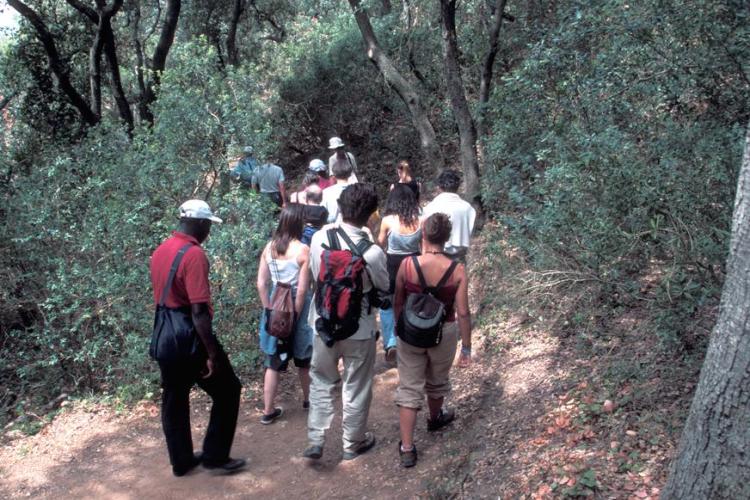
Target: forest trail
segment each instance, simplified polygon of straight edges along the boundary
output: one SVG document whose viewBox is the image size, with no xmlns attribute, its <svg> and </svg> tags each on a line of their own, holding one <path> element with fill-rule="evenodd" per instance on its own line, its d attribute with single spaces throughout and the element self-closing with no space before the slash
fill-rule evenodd
<svg viewBox="0 0 750 500">
<path fill-rule="evenodd" d="M 595 491 L 609 498 L 655 498 L 664 479 L 664 455 L 640 472 L 637 492 L 631 475 L 611 471 L 618 456 L 609 449 L 610 440 L 623 438 L 610 435 L 608 428 L 581 428 L 570 422 L 569 402 L 580 384 L 573 373 L 587 360 L 576 359 L 561 338 L 537 327 L 527 316 L 501 314 L 478 318 L 474 336 L 475 361 L 468 369 L 452 368 L 453 392 L 447 403 L 457 409 L 457 421 L 438 433 L 427 433 L 423 413 L 419 416 L 415 439 L 419 450 L 419 463 L 412 469 L 402 469 L 398 456 L 398 417 L 393 398 L 398 379 L 397 369 L 386 365 L 379 341 L 369 426 L 378 440 L 373 450 L 351 462 L 341 462 L 341 401 L 321 460 L 315 463 L 300 457 L 306 445 L 306 412 L 302 408 L 294 369 L 282 376 L 277 404 L 285 409 L 284 417 L 269 426 L 259 424 L 262 388 L 258 379 L 245 384 L 232 455 L 249 459 L 245 471 L 229 476 L 214 476 L 200 466 L 184 478 L 173 478 L 168 460 L 156 402 L 147 401 L 118 415 L 111 406 L 78 404 L 67 408 L 37 434 L 4 442 L 0 449 L 0 498 L 191 498 L 520 498 L 535 499 L 560 497 L 564 487 L 571 487 L 592 468 L 609 473 L 606 479 L 599 475 Z M 193 435 L 196 449 L 200 449 L 210 406 L 207 396 L 197 389 L 192 393 Z M 487 277 L 471 280 L 475 307 L 494 285 Z M 556 480 L 560 489 L 550 490 Z"/>
<path fill-rule="evenodd" d="M 200 467 L 184 478 L 172 477 L 160 426 L 158 406 L 145 402 L 128 414 L 118 415 L 108 408 L 79 408 L 66 412 L 36 435 L 15 440 L 0 450 L 1 475 L 0 490 L 4 498 L 253 498 L 412 498 L 439 487 L 470 455 L 467 438 L 477 424 L 488 425 L 481 406 L 491 399 L 493 405 L 502 405 L 504 400 L 491 397 L 501 392 L 494 373 L 481 361 L 464 370 L 454 368 L 454 396 L 451 403 L 457 407 L 458 418 L 452 427 L 437 433 L 427 433 L 423 419 L 419 420 L 416 437 L 421 459 L 413 470 L 400 468 L 397 452 L 398 434 L 397 412 L 392 400 L 397 381 L 397 370 L 385 364 L 381 350 L 377 359 L 375 391 L 370 417 L 370 428 L 378 439 L 376 447 L 369 453 L 351 462 L 341 462 L 340 433 L 340 411 L 328 440 L 323 459 L 316 464 L 300 457 L 306 443 L 306 413 L 301 407 L 293 373 L 283 376 L 279 404 L 285 408 L 285 416 L 273 425 L 263 426 L 259 422 L 260 385 L 246 387 L 233 449 L 233 456 L 248 458 L 249 465 L 245 471 L 231 476 L 214 476 Z M 518 371 L 509 396 L 524 386 L 541 382 L 528 379 L 530 373 L 540 375 L 544 373 L 544 348 L 539 346 L 528 365 L 521 359 L 514 369 Z M 208 400 L 201 391 L 194 391 L 192 402 L 194 438 L 198 449 L 207 421 Z M 524 420 L 523 412 L 517 412 L 516 418 Z"/>
</svg>

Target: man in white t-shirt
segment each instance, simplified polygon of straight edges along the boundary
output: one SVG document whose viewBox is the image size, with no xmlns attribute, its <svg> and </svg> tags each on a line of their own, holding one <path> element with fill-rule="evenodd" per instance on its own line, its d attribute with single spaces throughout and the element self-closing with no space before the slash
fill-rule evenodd
<svg viewBox="0 0 750 500">
<path fill-rule="evenodd" d="M 452 224 L 452 233 L 444 248 L 445 253 L 452 258 L 465 262 L 476 217 L 476 211 L 471 205 L 457 194 L 461 181 L 461 175 L 456 170 L 444 170 L 437 179 L 440 192 L 424 209 L 422 217 L 426 218 L 435 213 L 443 213 L 449 216 Z"/>
<path fill-rule="evenodd" d="M 338 137 L 333 137 L 329 139 L 329 149 L 334 151 L 334 154 L 329 157 L 328 165 L 329 169 L 329 175 L 333 175 L 333 168 L 336 163 L 347 163 L 351 169 L 351 173 L 348 179 L 349 185 L 358 182 L 356 174 L 357 166 L 353 153 L 344 151 L 344 142 Z"/>
<path fill-rule="evenodd" d="M 352 168 L 347 162 L 336 162 L 333 167 L 333 174 L 336 184 L 323 189 L 321 205 L 326 208 L 328 215 L 327 222 L 330 223 L 340 221 L 338 200 L 342 192 L 350 183 L 349 179 L 351 178 Z"/>
</svg>

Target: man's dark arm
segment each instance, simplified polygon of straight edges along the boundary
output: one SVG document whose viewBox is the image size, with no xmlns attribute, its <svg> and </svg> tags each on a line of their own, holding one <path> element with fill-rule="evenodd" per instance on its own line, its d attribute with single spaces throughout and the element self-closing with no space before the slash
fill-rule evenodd
<svg viewBox="0 0 750 500">
<path fill-rule="evenodd" d="M 212 331 L 212 319 L 209 311 L 209 307 L 208 303 L 191 304 L 191 312 L 194 326 L 198 335 L 206 350 L 209 360 L 214 361 L 219 360 L 220 348 L 218 342 Z"/>
</svg>

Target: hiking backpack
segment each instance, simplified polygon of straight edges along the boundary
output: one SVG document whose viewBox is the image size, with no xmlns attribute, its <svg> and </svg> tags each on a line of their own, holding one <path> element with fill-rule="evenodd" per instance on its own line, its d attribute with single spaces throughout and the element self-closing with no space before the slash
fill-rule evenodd
<svg viewBox="0 0 750 500">
<path fill-rule="evenodd" d="M 421 292 L 409 294 L 397 323 L 397 335 L 405 342 L 415 347 L 428 348 L 438 346 L 442 339 L 442 329 L 446 316 L 445 304 L 436 297 L 439 290 L 445 285 L 452 274 L 458 263 L 453 261 L 437 284 L 433 287 L 428 287 L 416 256 L 412 256 L 412 261 L 418 276 Z"/>
<path fill-rule="evenodd" d="M 358 245 L 354 244 L 347 234 L 340 228 L 327 229 L 328 245 L 324 245 L 320 260 L 320 268 L 316 282 L 315 305 L 319 317 L 316 321 L 316 329 L 323 340 L 329 347 L 336 341 L 345 339 L 353 335 L 358 330 L 364 294 L 363 289 L 363 276 L 366 272 L 366 264 L 363 255 L 373 243 L 366 239 L 361 240 Z M 350 248 L 342 250 L 337 237 L 342 238 Z"/>
</svg>

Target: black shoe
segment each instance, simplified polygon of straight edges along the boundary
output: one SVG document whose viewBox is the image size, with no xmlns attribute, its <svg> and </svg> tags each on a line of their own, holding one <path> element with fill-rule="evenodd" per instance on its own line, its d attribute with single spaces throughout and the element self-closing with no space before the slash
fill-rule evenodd
<svg viewBox="0 0 750 500">
<path fill-rule="evenodd" d="M 323 447 L 320 445 L 312 445 L 303 451 L 302 456 L 305 458 L 312 459 L 316 460 L 321 458 L 323 453 Z"/>
<path fill-rule="evenodd" d="M 385 360 L 388 364 L 393 365 L 395 365 L 397 361 L 397 349 L 394 345 L 393 347 L 390 347 L 385 350 Z"/>
<path fill-rule="evenodd" d="M 246 464 L 246 459 L 234 459 L 230 458 L 225 461 L 220 463 L 203 461 L 203 467 L 211 471 L 213 474 L 218 475 L 233 474 L 245 468 Z"/>
<path fill-rule="evenodd" d="M 356 458 L 365 453 L 374 447 L 376 440 L 373 434 L 367 431 L 365 439 L 355 450 L 349 451 L 345 451 L 343 454 L 343 460 L 352 460 Z"/>
<path fill-rule="evenodd" d="M 173 472 L 174 476 L 179 477 L 185 476 L 188 473 L 201 463 L 202 453 L 198 452 L 193 454 L 193 460 L 186 466 L 173 466 Z"/>
<path fill-rule="evenodd" d="M 277 419 L 283 415 L 283 408 L 275 408 L 271 414 L 264 414 L 260 419 L 260 423 L 264 425 L 268 425 L 272 423 Z"/>
<path fill-rule="evenodd" d="M 408 451 L 403 451 L 401 446 L 401 442 L 399 442 L 399 452 L 401 464 L 403 467 L 408 468 L 415 466 L 417 462 L 418 455 L 416 446 L 412 444 L 412 449 Z"/>
<path fill-rule="evenodd" d="M 310 406 L 310 404 L 309 400 L 304 400 L 302 406 L 303 410 L 309 410 Z"/>
<path fill-rule="evenodd" d="M 436 419 L 427 419 L 427 430 L 432 432 L 440 429 L 451 423 L 455 418 L 455 411 L 452 409 L 441 409 L 439 414 Z"/>
</svg>

